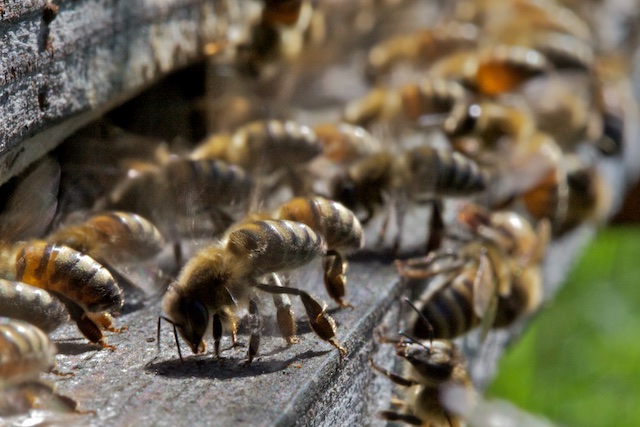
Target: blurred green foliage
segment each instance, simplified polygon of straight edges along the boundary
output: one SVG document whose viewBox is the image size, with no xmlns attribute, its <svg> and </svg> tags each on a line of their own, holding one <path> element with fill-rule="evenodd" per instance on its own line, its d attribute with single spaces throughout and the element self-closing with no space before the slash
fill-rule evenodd
<svg viewBox="0 0 640 427">
<path fill-rule="evenodd" d="M 543 415 L 563 425 L 580 427 L 623 426 L 640 425 L 640 227 L 616 227 L 603 230 L 586 250 L 565 285 L 529 326 L 522 338 L 501 361 L 498 376 L 486 394 L 504 398 L 529 411 Z"/>
</svg>

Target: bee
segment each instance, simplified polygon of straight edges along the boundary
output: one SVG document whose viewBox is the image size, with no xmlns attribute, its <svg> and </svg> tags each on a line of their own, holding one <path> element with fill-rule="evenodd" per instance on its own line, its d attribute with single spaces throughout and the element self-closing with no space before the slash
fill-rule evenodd
<svg viewBox="0 0 640 427">
<path fill-rule="evenodd" d="M 37 379 L 42 372 L 49 372 L 55 365 L 56 348 L 45 332 L 28 322 L 14 319 L 0 318 L 0 385 L 4 386 L 17 384 L 32 380 Z"/>
<path fill-rule="evenodd" d="M 25 321 L 0 317 L 0 416 L 10 416 L 25 412 L 32 408 L 71 412 L 82 414 L 87 412 L 79 411 L 77 402 L 70 398 L 56 393 L 54 385 L 40 379 L 40 374 L 53 371 L 55 364 L 56 347 L 50 340 L 46 333 L 37 327 Z"/>
<path fill-rule="evenodd" d="M 482 95 L 494 96 L 516 90 L 524 83 L 536 77 L 549 74 L 553 67 L 543 54 L 533 49 L 516 45 L 498 44 L 470 52 L 460 52 L 447 56 L 433 64 L 428 73 L 431 77 L 455 80 L 460 82 L 466 87 Z"/>
<path fill-rule="evenodd" d="M 251 326 L 247 363 L 251 362 L 258 351 L 260 338 L 260 325 L 257 290 L 277 295 L 286 294 L 300 296 L 307 313 L 311 327 L 318 336 L 338 349 L 342 355 L 346 353 L 335 338 L 335 321 L 325 312 L 326 306 L 321 304 L 306 292 L 295 288 L 282 286 L 274 273 L 297 268 L 326 253 L 326 243 L 320 235 L 304 224 L 283 220 L 244 221 L 230 229 L 220 243 L 203 249 L 187 262 L 177 279 L 169 288 L 162 301 L 163 310 L 168 315 L 164 319 L 173 324 L 175 336 L 177 330 L 195 354 L 205 352 L 206 346 L 202 336 L 212 326 L 216 358 L 220 353 L 220 342 L 224 329 L 230 330 L 234 345 L 237 328 L 237 310 L 248 307 Z M 293 312 L 284 306 L 278 313 L 278 324 L 288 343 L 295 342 Z M 262 276 L 267 276 L 267 283 L 259 282 Z"/>
<path fill-rule="evenodd" d="M 190 153 L 191 159 L 220 159 L 232 164 L 237 165 L 250 172 L 270 173 L 280 168 L 295 164 L 306 163 L 322 153 L 323 148 L 312 128 L 293 121 L 271 120 L 258 120 L 244 125 L 235 130 L 232 134 L 213 135 Z"/>
<path fill-rule="evenodd" d="M 245 210 L 253 185 L 253 180 L 243 169 L 220 160 L 196 160 L 184 158 L 179 158 L 124 180 L 111 192 L 94 206 L 96 210 L 115 210 L 135 213 L 151 221 L 166 239 L 176 241 L 182 237 L 203 232 L 194 228 L 194 217 L 209 219 L 216 230 L 224 230 L 234 221 L 233 215 Z M 148 242 L 153 243 L 155 237 Z"/>
<path fill-rule="evenodd" d="M 341 176 L 334 181 L 332 190 L 333 198 L 357 213 L 364 209 L 365 215 L 359 218 L 362 224 L 367 224 L 379 208 L 383 207 L 387 198 L 391 199 L 392 207 L 399 209 L 396 217 L 398 232 L 393 246 L 397 250 L 400 246 L 400 233 L 402 229 L 406 205 L 409 201 L 416 203 L 433 203 L 437 197 L 446 196 L 456 197 L 476 194 L 485 190 L 488 178 L 487 174 L 473 161 L 458 153 L 434 148 L 429 146 L 422 146 L 407 151 L 399 155 L 382 151 L 371 155 L 355 163 Z M 387 215 L 382 227 L 381 236 L 386 232 Z"/>
<path fill-rule="evenodd" d="M 124 302 L 123 292 L 109 271 L 92 258 L 68 247 L 39 240 L 5 244 L 0 244 L 0 274 L 8 280 L 21 282 L 46 290 L 64 303 L 71 317 L 77 324 L 80 330 L 91 342 L 100 344 L 102 347 L 115 349 L 104 341 L 102 330 L 117 332 L 122 331 L 113 326 L 112 314 L 119 312 Z"/>
<path fill-rule="evenodd" d="M 68 321 L 69 317 L 65 307 L 60 301 L 44 290 L 39 288 L 22 283 L 0 279 L 0 316 L 16 319 L 29 322 L 46 333 L 50 333 L 60 325 Z"/>
<path fill-rule="evenodd" d="M 17 184 L 8 198 L 1 216 L 3 227 L 1 236 L 4 240 L 0 242 L 0 276 L 7 280 L 20 282 L 46 290 L 64 303 L 71 318 L 77 323 L 80 330 L 90 341 L 112 349 L 104 340 L 102 330 L 120 332 L 113 326 L 111 314 L 119 312 L 123 304 L 124 300 L 122 291 L 108 270 L 92 258 L 63 245 L 57 245 L 33 238 L 43 232 L 48 227 L 58 202 L 55 197 L 60 170 L 58 164 L 51 159 L 46 158 L 18 180 Z M 46 217 L 45 224 L 40 221 L 40 214 Z M 33 195 L 41 194 L 38 198 Z"/>
<path fill-rule="evenodd" d="M 347 265 L 344 253 L 346 251 L 359 249 L 364 246 L 364 235 L 362 227 L 355 214 L 340 203 L 317 196 L 305 198 L 295 198 L 281 205 L 274 213 L 274 218 L 299 222 L 307 225 L 323 237 L 327 245 L 328 250 L 324 258 L 324 282 L 328 293 L 341 307 L 352 306 L 343 300 L 347 281 L 346 275 Z"/>
<path fill-rule="evenodd" d="M 322 156 L 337 165 L 348 165 L 361 158 L 372 153 L 380 148 L 380 142 L 368 131 L 365 128 L 341 122 L 342 123 L 325 123 L 314 126 L 314 130 L 319 140 L 323 147 Z"/>
<path fill-rule="evenodd" d="M 389 421 L 397 421 L 411 425 L 435 427 L 458 427 L 463 425 L 463 420 L 448 409 L 444 404 L 445 396 L 450 388 L 459 388 L 465 391 L 468 396 L 472 398 L 474 394 L 474 388 L 467 372 L 463 356 L 457 346 L 450 341 L 431 339 L 427 342 L 421 342 L 405 334 L 405 339 L 395 341 L 397 355 L 404 360 L 404 374 L 400 375 L 389 371 L 370 361 L 372 369 L 383 374 L 395 384 L 403 388 L 403 400 L 393 399 L 398 407 L 378 413 L 381 417 Z M 394 340 L 385 339 L 386 343 Z"/>
<path fill-rule="evenodd" d="M 473 23 L 485 31 L 505 33 L 512 32 L 531 32 L 531 30 L 540 30 L 555 31 L 571 35 L 581 40 L 592 42 L 592 34 L 589 25 L 572 10 L 553 1 L 520 0 L 505 2 L 499 0 L 467 1 L 458 2 L 452 18 L 460 21 Z M 501 13 L 493 13 L 497 9 Z"/>
<path fill-rule="evenodd" d="M 301 55 L 305 44 L 305 36 L 308 31 L 313 31 L 314 10 L 311 0 L 292 0 L 280 1 L 266 0 L 260 19 L 250 29 L 251 33 L 248 42 L 237 45 L 236 60 L 237 66 L 241 72 L 250 76 L 262 79 L 268 79 L 274 77 L 284 64 L 293 62 Z"/>
<path fill-rule="evenodd" d="M 610 211 L 611 203 L 611 191 L 595 166 L 587 164 L 576 156 L 567 154 L 562 159 L 561 180 L 547 178 L 541 185 L 523 194 L 522 200 L 529 213 L 536 219 L 549 218 L 551 222 L 553 234 L 559 236 L 586 222 L 602 222 Z"/>
<path fill-rule="evenodd" d="M 90 256 L 103 264 L 111 264 L 132 263 L 146 260 L 156 255 L 164 246 L 165 242 L 159 230 L 149 221 L 140 215 L 133 213 L 114 211 L 94 214 L 81 223 L 68 225 L 57 230 L 47 236 L 47 241 L 69 247 Z"/>
<path fill-rule="evenodd" d="M 312 128 L 293 121 L 269 120 L 261 120 L 248 123 L 235 130 L 232 134 L 214 134 L 193 150 L 189 157 L 194 160 L 217 159 L 239 166 L 253 175 L 263 177 L 276 175 L 276 178 L 286 180 L 294 189 L 294 193 L 301 191 L 298 187 L 300 173 L 299 168 L 318 156 L 322 153 L 323 147 Z"/>
<path fill-rule="evenodd" d="M 409 62 L 415 66 L 427 66 L 439 59 L 456 51 L 470 50 L 477 47 L 479 34 L 478 29 L 473 24 L 450 21 L 442 23 L 431 28 L 421 29 L 412 34 L 396 36 L 383 41 L 369 50 L 367 65 L 367 74 L 372 80 L 382 75 L 387 75 L 398 63 Z"/>
<path fill-rule="evenodd" d="M 491 212 L 479 206 L 469 204 L 458 213 L 458 218 L 471 232 L 473 237 L 457 248 L 449 250 L 443 249 L 429 254 L 425 257 L 396 262 L 399 273 L 403 278 L 412 279 L 439 278 L 428 287 L 420 298 L 420 314 L 428 321 L 429 329 L 422 320 L 414 322 L 412 334 L 419 338 L 434 338 L 451 339 L 463 334 L 481 324 L 484 336 L 490 327 L 507 327 L 516 320 L 536 309 L 542 300 L 542 283 L 540 265 L 550 234 L 549 221 L 540 221 L 535 229 L 520 215 L 512 211 L 501 211 Z"/>
<path fill-rule="evenodd" d="M 343 111 L 343 118 L 345 122 L 361 126 L 367 126 L 375 122 L 383 121 L 408 123 L 415 127 L 427 127 L 442 123 L 456 107 L 465 101 L 467 97 L 466 92 L 460 84 L 452 80 L 436 78 L 426 78 L 417 83 L 410 83 L 395 89 L 379 87 L 372 89 L 362 98 L 351 101 L 345 107 Z"/>
<path fill-rule="evenodd" d="M 566 151 L 573 151 L 581 144 L 597 144 L 603 136 L 605 129 L 605 120 L 597 105 L 596 94 L 593 89 L 593 81 L 592 77 L 571 73 L 565 73 L 565 75 L 547 79 L 529 85 L 521 92 L 537 125 L 539 130 L 553 136 L 560 146 Z"/>
</svg>

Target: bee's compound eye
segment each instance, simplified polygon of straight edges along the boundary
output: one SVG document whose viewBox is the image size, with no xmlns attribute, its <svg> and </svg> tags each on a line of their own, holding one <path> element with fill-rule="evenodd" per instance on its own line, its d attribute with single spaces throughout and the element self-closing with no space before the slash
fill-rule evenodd
<svg viewBox="0 0 640 427">
<path fill-rule="evenodd" d="M 208 325 L 209 317 L 208 309 L 198 300 L 184 300 L 183 309 L 183 313 L 185 317 L 185 323 L 182 329 L 183 335 L 192 347 L 198 348 L 206 331 Z"/>
<path fill-rule="evenodd" d="M 357 194 L 355 186 L 348 177 L 344 177 L 336 182 L 334 194 L 336 199 L 348 208 L 353 209 L 357 206 Z"/>
</svg>

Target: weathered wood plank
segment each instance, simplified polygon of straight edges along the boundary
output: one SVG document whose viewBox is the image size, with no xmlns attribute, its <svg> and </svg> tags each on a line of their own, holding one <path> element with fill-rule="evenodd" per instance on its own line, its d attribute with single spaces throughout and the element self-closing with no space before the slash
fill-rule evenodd
<svg viewBox="0 0 640 427">
<path fill-rule="evenodd" d="M 169 73 L 203 58 L 203 45 L 218 38 L 218 28 L 226 28 L 227 19 L 216 13 L 216 3 L 202 0 L 125 1 L 87 0 L 56 2 L 57 13 L 51 12 L 45 20 L 45 0 L 26 2 L 5 2 L 0 21 L 0 183 L 15 174 L 78 128 L 122 102 Z M 46 129 L 53 129 L 49 134 L 37 135 Z M 76 119 L 55 128 L 70 117 Z"/>
</svg>

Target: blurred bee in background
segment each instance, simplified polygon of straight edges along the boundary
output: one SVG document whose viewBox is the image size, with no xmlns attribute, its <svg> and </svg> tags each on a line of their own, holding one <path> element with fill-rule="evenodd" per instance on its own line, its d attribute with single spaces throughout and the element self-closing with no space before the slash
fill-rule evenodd
<svg viewBox="0 0 640 427">
<path fill-rule="evenodd" d="M 584 223 L 602 223 L 610 212 L 612 202 L 611 195 L 611 190 L 605 183 L 597 169 L 594 165 L 590 165 L 576 155 L 567 154 L 562 159 L 563 171 L 562 182 L 563 186 L 559 187 L 558 180 L 549 175 L 541 184 L 522 194 L 521 199 L 529 214 L 535 219 L 547 218 L 551 220 L 552 231 L 555 236 L 561 235 Z"/>
<path fill-rule="evenodd" d="M 290 185 L 294 194 L 304 193 L 304 189 L 298 187 L 304 180 L 300 178 L 307 163 L 322 153 L 323 148 L 314 131 L 309 127 L 293 121 L 263 120 L 249 123 L 238 128 L 231 134 L 214 134 L 191 152 L 190 158 L 194 160 L 207 160 L 218 159 L 237 166 L 251 173 L 253 177 L 259 177 L 264 189 L 255 190 L 260 194 L 269 194 L 283 182 Z"/>
<path fill-rule="evenodd" d="M 472 234 L 467 240 L 461 236 L 462 246 L 433 252 L 424 257 L 395 262 L 401 277 L 410 280 L 435 278 L 420 297 L 418 306 L 422 317 L 427 320 L 430 327 L 425 327 L 425 322 L 419 319 L 413 323 L 412 335 L 424 339 L 432 337 L 447 339 L 454 338 L 481 324 L 483 338 L 491 327 L 507 327 L 517 319 L 536 310 L 542 299 L 542 282 L 540 266 L 550 235 L 550 224 L 544 220 L 538 223 L 536 230 L 520 215 L 512 211 L 501 211 L 491 212 L 479 206 L 469 204 L 458 213 L 458 218 Z"/>
<path fill-rule="evenodd" d="M 29 322 L 46 333 L 50 333 L 62 324 L 69 320 L 69 316 L 64 305 L 45 290 L 22 283 L 0 279 L 0 316 Z"/>
<path fill-rule="evenodd" d="M 425 69 L 437 60 L 458 51 L 465 51 L 475 49 L 478 44 L 479 31 L 473 24 L 453 21 L 446 21 L 429 28 L 420 29 L 412 34 L 393 36 L 377 44 L 368 51 L 366 74 L 371 80 L 376 81 L 381 77 L 390 74 L 393 69 L 404 63 L 408 63 L 415 68 Z"/>
<path fill-rule="evenodd" d="M 117 267 L 122 266 L 129 266 L 146 261 L 156 256 L 165 246 L 165 241 L 159 230 L 149 221 L 137 214 L 124 212 L 112 211 L 90 215 L 85 221 L 77 223 L 70 223 L 54 231 L 46 237 L 46 241 L 56 244 L 67 246 L 91 257 L 108 269 L 119 282 L 136 286 Z"/>
<path fill-rule="evenodd" d="M 256 77 L 271 78 L 288 63 L 289 65 L 300 56 L 305 45 L 304 34 L 312 26 L 313 9 L 312 2 L 307 0 L 287 0 L 283 1 L 271 0 L 264 0 L 264 6 L 259 20 L 252 27 L 247 44 L 240 44 L 237 49 L 237 63 L 242 72 Z"/>
<path fill-rule="evenodd" d="M 40 378 L 40 374 L 52 371 L 55 365 L 56 348 L 45 333 L 37 327 L 24 321 L 5 318 L 0 318 L 0 416 L 7 417 L 26 412 L 32 409 L 74 413 L 84 413 L 77 409 L 77 403 L 72 399 L 57 393 L 53 384 L 44 381 Z"/>
<path fill-rule="evenodd" d="M 433 201 L 442 196 L 458 197 L 478 194 L 486 189 L 488 175 L 473 161 L 456 152 L 438 149 L 428 146 L 420 146 L 398 155 L 384 151 L 373 154 L 353 164 L 343 175 L 338 177 L 333 184 L 332 197 L 357 214 L 364 210 L 365 215 L 359 218 L 362 224 L 367 224 L 379 209 L 383 207 L 387 211 L 380 232 L 380 239 L 384 238 L 391 210 L 396 210 L 397 233 L 394 244 L 394 251 L 399 250 L 404 218 L 409 203 L 433 203 L 438 217 L 439 204 Z M 428 251 L 435 245 L 430 237 L 427 243 Z M 433 221 L 429 228 L 433 231 Z M 444 226 L 438 222 L 438 227 Z"/>
<path fill-rule="evenodd" d="M 536 50 L 521 46 L 505 44 L 498 44 L 481 48 L 475 51 L 454 53 L 434 63 L 428 71 L 428 75 L 434 78 L 448 79 L 457 81 L 473 92 L 483 95 L 494 96 L 517 90 L 522 84 L 536 77 L 547 75 L 553 70 L 552 66 L 545 56 Z"/>
<path fill-rule="evenodd" d="M 344 166 L 351 164 L 361 158 L 373 153 L 381 148 L 381 142 L 363 127 L 352 125 L 348 123 L 341 122 L 339 123 L 322 123 L 312 127 L 323 147 L 321 157 L 328 160 L 335 165 Z"/>
<path fill-rule="evenodd" d="M 552 31 L 568 34 L 586 42 L 593 44 L 592 33 L 588 24 L 573 11 L 552 0 L 518 0 L 507 2 L 503 2 L 499 0 L 489 0 L 473 1 L 465 0 L 458 2 L 450 19 L 475 24 L 490 37 L 500 39 L 499 34 L 520 33 L 532 33 L 539 30 Z M 500 13 L 494 13 L 499 9 Z"/>
<path fill-rule="evenodd" d="M 234 222 L 234 215 L 239 215 L 246 210 L 253 187 L 253 179 L 241 168 L 219 160 L 195 160 L 184 158 L 178 158 L 124 180 L 94 206 L 96 210 L 116 210 L 136 213 L 149 220 L 156 226 L 164 238 L 173 242 L 178 266 L 182 265 L 182 257 L 178 242 L 184 237 L 212 237 L 221 232 Z M 149 240 L 153 247 L 157 242 L 154 237 Z"/>
<path fill-rule="evenodd" d="M 408 124 L 413 127 L 430 127 L 441 124 L 467 97 L 467 93 L 460 84 L 452 80 L 436 78 L 423 78 L 417 83 L 410 83 L 396 89 L 380 87 L 373 89 L 363 97 L 347 103 L 343 110 L 343 120 L 348 123 L 366 127 L 378 122 Z"/>
<path fill-rule="evenodd" d="M 77 323 L 80 330 L 90 341 L 111 348 L 104 340 L 102 330 L 121 331 L 113 327 L 111 314 L 119 312 L 124 302 L 122 291 L 107 269 L 92 258 L 65 246 L 52 244 L 33 238 L 41 236 L 49 225 L 57 206 L 57 195 L 60 172 L 59 165 L 50 158 L 45 158 L 29 169 L 23 177 L 19 177 L 15 186 L 9 194 L 0 218 L 2 226 L 1 235 L 4 241 L 0 242 L 0 276 L 7 280 L 20 282 L 44 289 L 63 302 L 72 319 Z"/>
<path fill-rule="evenodd" d="M 205 352 L 206 346 L 203 337 L 206 331 L 213 327 L 214 346 L 215 356 L 220 355 L 220 342 L 224 329 L 230 330 L 234 345 L 237 328 L 237 312 L 248 306 L 251 333 L 248 349 L 248 364 L 252 361 L 258 351 L 260 339 L 260 325 L 258 291 L 274 294 L 296 295 L 300 297 L 306 310 L 311 328 L 319 337 L 336 347 L 343 356 L 345 352 L 335 338 L 335 322 L 325 311 L 326 307 L 304 291 L 292 287 L 282 286 L 274 273 L 286 271 L 300 267 L 326 254 L 326 243 L 320 235 L 304 224 L 282 220 L 263 220 L 243 222 L 231 228 L 219 244 L 205 248 L 196 254 L 183 268 L 176 282 L 172 284 L 163 298 L 162 307 L 167 316 L 158 320 L 164 319 L 173 324 L 180 357 L 182 359 L 177 337 L 176 329 L 195 354 Z M 288 343 L 295 342 L 295 326 L 292 309 L 279 306 L 278 325 Z M 260 283 L 263 277 L 267 278 L 267 283 Z"/>
<path fill-rule="evenodd" d="M 395 384 L 402 387 L 402 399 L 392 399 L 393 409 L 379 412 L 379 416 L 389 421 L 397 421 L 411 425 L 439 427 L 452 427 L 464 425 L 461 417 L 455 414 L 444 405 L 444 398 L 447 394 L 448 389 L 455 388 L 465 392 L 465 398 L 473 400 L 475 394 L 471 380 L 468 375 L 462 354 L 456 345 L 449 341 L 431 339 L 427 342 L 421 342 L 406 334 L 404 339 L 396 340 L 382 337 L 381 342 L 391 342 L 396 344 L 396 354 L 403 359 L 405 372 L 401 375 L 388 371 L 371 361 L 372 368 L 386 376 Z M 421 319 L 424 323 L 428 325 L 427 319 Z"/>
</svg>

